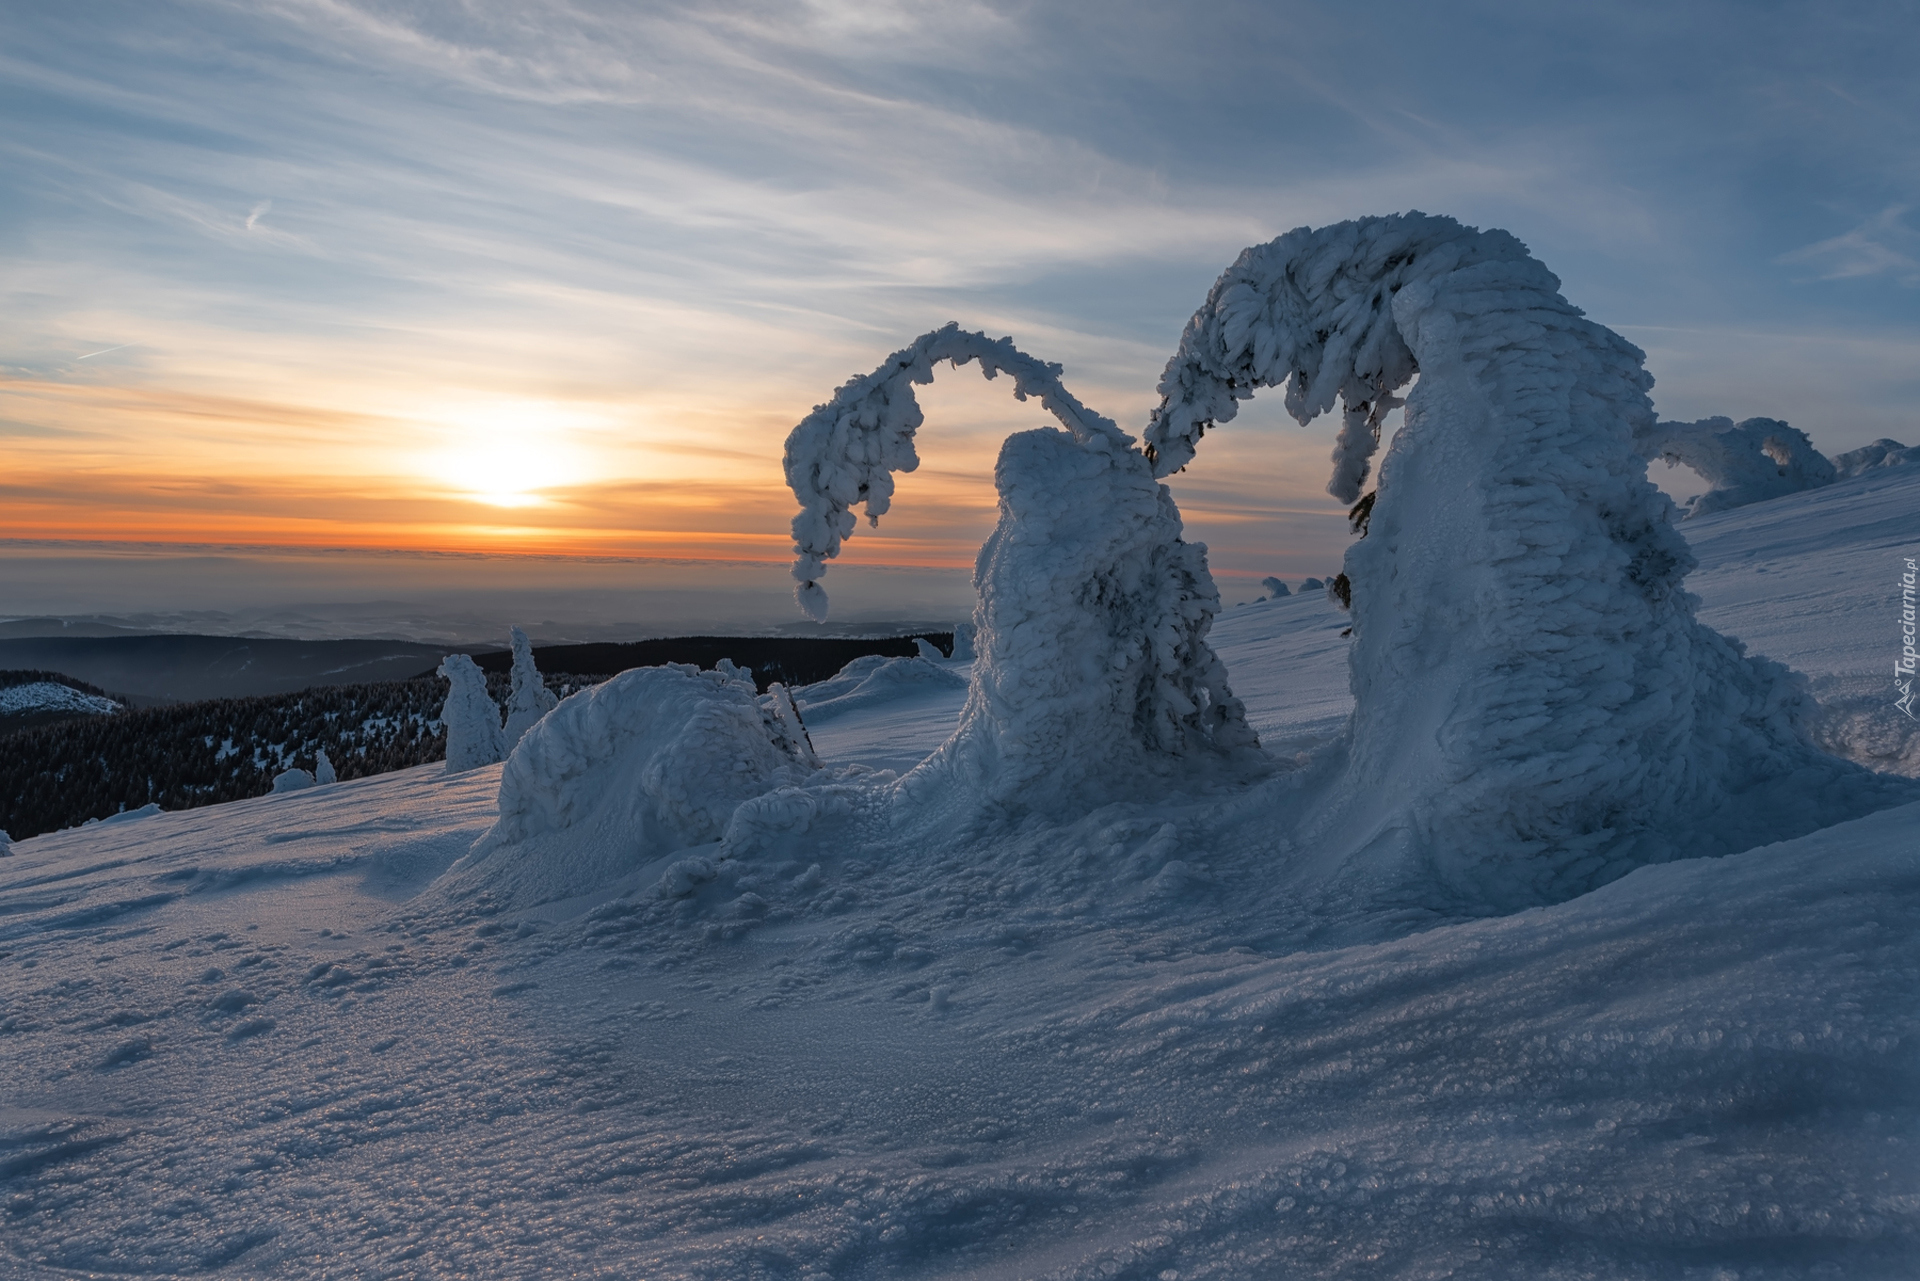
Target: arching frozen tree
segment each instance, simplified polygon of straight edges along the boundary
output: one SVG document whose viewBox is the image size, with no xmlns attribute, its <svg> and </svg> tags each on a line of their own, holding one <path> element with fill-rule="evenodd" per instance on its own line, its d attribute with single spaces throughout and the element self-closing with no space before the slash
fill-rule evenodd
<svg viewBox="0 0 1920 1281">
<path fill-rule="evenodd" d="M 504 732 L 505 750 L 510 753 L 529 728 L 556 706 L 559 700 L 545 685 L 537 668 L 529 638 L 518 626 L 509 629 L 512 650 L 511 689 Z"/>
<path fill-rule="evenodd" d="M 1799 728 L 1807 703 L 1798 678 L 1697 623 L 1681 583 L 1694 562 L 1635 446 L 1654 426 L 1642 353 L 1562 299 L 1558 280 L 1512 236 L 1417 213 L 1297 230 L 1245 251 L 1214 286 L 1166 369 L 1146 437 L 1160 475 L 1186 464 L 1205 430 L 1228 419 L 1258 388 L 1286 384 L 1285 405 L 1302 424 L 1341 403 L 1330 493 L 1357 500 L 1394 394 L 1420 374 L 1380 476 L 1368 533 L 1346 555 L 1353 614 L 1351 739 L 1344 778 L 1301 823 L 1322 848 L 1350 850 L 1349 870 L 1374 880 L 1391 864 L 1436 872 L 1472 902 L 1500 905 L 1563 897 L 1645 861 L 1746 848 L 1891 803 L 1908 790 L 1814 751 Z"/>
<path fill-rule="evenodd" d="M 451 685 L 440 717 L 447 731 L 446 771 L 450 773 L 464 771 L 500 761 L 507 755 L 499 709 L 487 691 L 485 675 L 467 654 L 454 654 L 444 658 L 436 672 Z"/>
<path fill-rule="evenodd" d="M 1835 464 L 1814 449 L 1807 435 L 1782 421 L 1756 417 L 1736 423 L 1724 415 L 1689 423 L 1661 421 L 1637 435 L 1636 446 L 1645 457 L 1688 467 L 1710 484 L 1708 491 L 1693 498 L 1687 505 L 1689 516 L 1699 516 L 1830 484 L 1836 479 Z"/>
<path fill-rule="evenodd" d="M 891 503 L 894 473 L 918 466 L 912 438 L 923 419 L 912 388 L 931 381 L 935 364 L 979 362 L 986 376 L 1009 373 L 1019 399 L 1037 398 L 1065 428 L 1018 432 L 1004 444 L 995 471 L 1001 515 L 976 564 L 975 662 L 969 699 L 956 735 L 908 780 L 912 791 L 933 780 L 964 783 L 964 794 L 1010 805 L 1043 806 L 1136 788 L 1141 772 L 1167 767 L 1177 758 L 1249 748 L 1256 741 L 1205 637 L 1220 603 L 1200 546 L 1182 541 L 1178 509 L 1131 438 L 1073 397 L 1060 383 L 1060 368 L 950 323 L 893 355 L 871 374 L 849 382 L 793 430 L 786 445 L 786 476 L 803 508 L 793 522 L 799 602 L 812 618 L 825 618 L 826 597 L 817 580 L 853 529 L 856 504 L 876 523 Z"/>
</svg>

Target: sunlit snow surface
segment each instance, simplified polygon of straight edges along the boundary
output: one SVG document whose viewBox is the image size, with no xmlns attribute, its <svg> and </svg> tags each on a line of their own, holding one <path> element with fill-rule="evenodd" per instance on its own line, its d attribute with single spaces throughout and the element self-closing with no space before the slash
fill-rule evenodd
<svg viewBox="0 0 1920 1281">
<path fill-rule="evenodd" d="M 1109 807 L 1073 824 L 963 833 L 936 849 L 901 850 L 873 825 L 827 828 L 677 902 L 650 895 L 665 859 L 597 898 L 511 915 L 415 895 L 492 823 L 499 766 L 448 776 L 432 765 L 396 775 L 27 840 L 0 869 L 0 1275 L 812 1277 L 1911 1277 L 1920 1240 L 1920 806 L 1897 809 L 1748 854 L 1650 867 L 1564 905 L 1334 947 L 1264 888 L 1259 847 L 1193 848 L 1197 816 L 1234 811 L 1235 793 Z M 1862 479 L 1688 523 L 1704 620 L 1858 701 L 1864 725 L 1892 724 L 1865 703 L 1892 655 L 1887 583 L 1920 493 L 1920 477 Z M 1347 712 L 1341 614 L 1317 594 L 1228 610 L 1213 635 L 1265 745 L 1286 756 L 1332 739 Z M 923 673 L 817 719 L 813 742 L 828 761 L 902 769 L 941 740 L 965 693 Z"/>
</svg>

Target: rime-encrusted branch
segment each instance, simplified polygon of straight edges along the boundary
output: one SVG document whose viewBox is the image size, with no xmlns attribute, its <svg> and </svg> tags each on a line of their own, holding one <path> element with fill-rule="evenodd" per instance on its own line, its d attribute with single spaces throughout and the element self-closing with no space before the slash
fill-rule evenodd
<svg viewBox="0 0 1920 1281">
<path fill-rule="evenodd" d="M 793 429 L 785 443 L 785 475 L 802 508 L 792 522 L 795 556 L 796 599 L 809 617 L 822 622 L 827 614 L 827 595 L 817 581 L 855 527 L 854 507 L 861 504 L 873 525 L 890 507 L 896 472 L 911 472 L 919 466 L 913 436 L 924 420 L 912 387 L 932 382 L 934 366 L 946 360 L 958 367 L 977 360 L 985 377 L 1010 374 L 1018 400 L 1036 399 L 1082 444 L 1126 449 L 1135 443 L 1110 420 L 1082 405 L 1061 383 L 1062 366 L 1021 353 L 1008 338 L 994 340 L 949 323 L 892 355 L 870 374 L 852 379 Z"/>
<path fill-rule="evenodd" d="M 1344 410 L 1328 492 L 1349 505 L 1359 498 L 1386 414 L 1404 402 L 1393 395 L 1417 373 L 1417 362 L 1394 322 L 1393 299 L 1402 288 L 1483 261 L 1531 261 L 1523 244 L 1504 232 L 1480 232 L 1447 218 L 1412 212 L 1318 229 L 1299 228 L 1269 243 L 1248 248 L 1216 282 L 1204 306 L 1194 315 L 1158 387 L 1162 400 L 1145 434 L 1147 452 L 1162 477 L 1190 462 L 1199 439 L 1210 426 L 1229 421 L 1258 388 L 1288 383 L 1285 407 L 1303 425 L 1341 400 Z"/>
</svg>

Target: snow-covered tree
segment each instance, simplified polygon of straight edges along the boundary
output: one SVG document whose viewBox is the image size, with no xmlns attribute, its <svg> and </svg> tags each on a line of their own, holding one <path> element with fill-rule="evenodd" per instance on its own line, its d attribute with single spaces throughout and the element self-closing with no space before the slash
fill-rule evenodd
<svg viewBox="0 0 1920 1281">
<path fill-rule="evenodd" d="M 518 626 L 509 629 L 512 649 L 511 688 L 504 731 L 505 751 L 510 752 L 529 728 L 555 707 L 559 701 L 556 695 L 546 687 L 536 665 L 530 640 Z"/>
<path fill-rule="evenodd" d="M 467 654 L 455 654 L 445 657 L 438 669 L 438 675 L 449 681 L 449 692 L 441 714 L 447 733 L 446 771 L 452 774 L 501 761 L 507 753 L 499 709 L 487 691 L 485 675 Z"/>
<path fill-rule="evenodd" d="M 1019 399 L 1037 398 L 1063 426 L 1018 433 L 1004 443 L 995 472 L 1001 518 L 976 561 L 975 663 L 970 697 L 955 736 L 906 783 L 961 782 L 960 792 L 1002 803 L 1041 806 L 1137 789 L 1140 776 L 1179 757 L 1247 748 L 1256 742 L 1206 636 L 1220 603 L 1201 546 L 1184 542 L 1178 510 L 1131 437 L 1075 399 L 1060 383 L 1060 368 L 953 324 L 917 339 L 870 374 L 850 381 L 792 431 L 786 445 L 785 473 L 803 509 L 793 522 L 799 603 L 813 619 L 825 619 L 826 597 L 817 580 L 854 528 L 856 504 L 875 522 L 890 507 L 894 473 L 918 466 L 912 438 L 923 419 L 912 387 L 931 381 L 935 364 L 979 362 L 986 377 L 1009 373 Z"/>
<path fill-rule="evenodd" d="M 1291 595 L 1290 590 L 1286 583 L 1276 577 L 1269 576 L 1261 580 L 1261 586 L 1267 592 L 1270 599 L 1279 599 Z"/>
<path fill-rule="evenodd" d="M 1348 503 L 1359 498 L 1385 415 L 1417 371 L 1419 378 L 1380 475 L 1368 533 L 1347 551 L 1353 613 L 1352 686 L 1357 700 L 1341 779 L 1312 822 L 1354 844 L 1357 874 L 1375 883 L 1388 865 L 1436 871 L 1476 902 L 1512 903 L 1557 898 L 1649 860 L 1738 849 L 1812 829 L 1890 802 L 1887 782 L 1813 750 L 1800 727 L 1809 705 L 1800 679 L 1697 623 L 1683 581 L 1694 560 L 1635 445 L 1655 428 L 1642 352 L 1567 303 L 1556 279 L 1514 236 L 1415 213 L 1296 230 L 1245 251 L 1215 285 L 1166 369 L 1145 439 L 1161 475 L 1186 465 L 1203 435 L 1261 388 L 1286 385 L 1285 406 L 1301 424 L 1341 403 L 1329 493 Z"/>
<path fill-rule="evenodd" d="M 314 773 L 315 782 L 319 785 L 328 785 L 337 782 L 337 773 L 325 749 L 319 748 L 316 755 L 316 767 Z"/>
<path fill-rule="evenodd" d="M 1835 464 L 1815 450 L 1805 434 L 1782 421 L 1757 416 L 1737 423 L 1722 415 L 1689 423 L 1661 421 L 1637 435 L 1636 445 L 1645 457 L 1688 467 L 1709 483 L 1710 489 L 1688 501 L 1688 516 L 1699 516 L 1830 484 L 1836 479 Z"/>
</svg>

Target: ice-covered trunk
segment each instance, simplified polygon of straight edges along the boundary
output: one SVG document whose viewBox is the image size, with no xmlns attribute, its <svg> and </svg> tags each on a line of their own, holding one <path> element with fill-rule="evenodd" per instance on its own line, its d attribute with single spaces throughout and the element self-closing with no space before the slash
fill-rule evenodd
<svg viewBox="0 0 1920 1281">
<path fill-rule="evenodd" d="M 905 783 L 907 794 L 931 795 L 958 781 L 966 793 L 1011 807 L 1052 809 L 1126 796 L 1181 765 L 1204 766 L 1256 741 L 1205 637 L 1219 605 L 1201 547 L 1182 541 L 1178 511 L 1137 450 L 1085 447 L 1063 431 L 1041 429 L 1011 435 L 1004 444 L 995 469 L 1001 517 L 976 561 L 976 652 L 971 693 L 956 734 Z"/>
<path fill-rule="evenodd" d="M 1366 534 L 1346 557 L 1353 613 L 1352 683 L 1356 701 L 1345 771 L 1304 819 L 1309 846 L 1364 879 L 1497 908 L 1561 898 L 1648 861 L 1750 848 L 1896 802 L 1902 788 L 1814 751 L 1798 724 L 1807 706 L 1799 678 L 1698 624 L 1681 583 L 1694 562 L 1634 444 L 1653 424 L 1640 352 L 1566 303 L 1553 276 L 1509 236 L 1418 214 L 1295 232 L 1243 254 L 1193 321 L 1161 385 L 1165 399 L 1147 434 L 1164 470 L 1187 461 L 1201 435 L 1258 387 L 1289 383 L 1287 405 L 1303 423 L 1341 398 L 1347 407 L 1330 490 L 1348 502 L 1359 496 L 1373 442 L 1367 424 L 1417 370 L 1420 378 L 1383 467 Z"/>
</svg>

